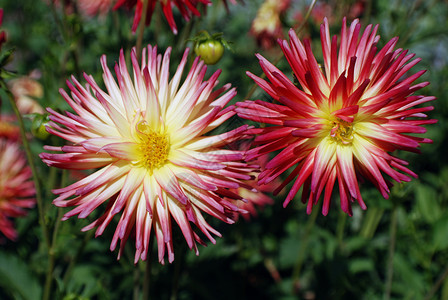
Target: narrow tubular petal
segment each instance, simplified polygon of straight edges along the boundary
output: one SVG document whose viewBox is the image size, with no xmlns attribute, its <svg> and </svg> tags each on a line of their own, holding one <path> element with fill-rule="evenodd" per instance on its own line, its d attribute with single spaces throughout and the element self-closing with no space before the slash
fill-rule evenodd
<svg viewBox="0 0 448 300">
<path fill-rule="evenodd" d="M 336 181 L 338 185 L 341 209 L 348 214 L 352 214 L 351 202 L 356 201 L 362 210 L 368 208 L 361 197 L 360 184 L 365 179 L 373 183 L 384 198 L 390 194 L 391 179 L 398 182 L 405 182 L 417 175 L 407 168 L 407 163 L 391 155 L 396 149 L 418 153 L 421 143 L 432 143 L 430 139 L 413 135 L 427 133 L 423 125 L 432 124 L 437 121 L 426 117 L 433 107 L 424 105 L 435 98 L 431 96 L 416 96 L 415 92 L 427 86 L 427 82 L 413 83 L 426 72 L 422 70 L 412 74 L 411 70 L 421 60 L 407 50 L 395 49 L 398 38 L 390 39 L 381 49 L 378 45 L 380 38 L 378 34 L 379 25 L 367 25 L 363 31 L 358 19 L 349 24 L 344 17 L 339 37 L 331 36 L 329 21 L 325 18 L 320 28 L 321 47 L 323 59 L 321 67 L 313 54 L 312 44 L 309 39 L 300 40 L 292 28 L 289 32 L 289 40 L 278 41 L 291 70 L 284 73 L 260 54 L 256 54 L 265 76 L 258 77 L 247 71 L 248 76 L 273 99 L 267 100 L 246 100 L 235 104 L 238 117 L 270 125 L 248 130 L 246 134 L 255 136 L 252 148 L 246 151 L 245 160 L 250 161 L 266 155 L 271 155 L 258 176 L 258 182 L 261 186 L 270 184 L 285 173 L 290 173 L 274 190 L 275 195 L 293 181 L 284 202 L 285 207 L 301 189 L 302 202 L 307 202 L 307 214 L 311 211 L 323 194 L 322 214 L 328 215 Z M 294 81 L 287 77 L 292 72 Z"/>
<path fill-rule="evenodd" d="M 85 87 L 73 76 L 67 83 L 70 92 L 60 91 L 63 98 L 75 112 L 60 113 L 49 108 L 50 121 L 47 131 L 68 141 L 64 146 L 45 146 L 41 158 L 46 165 L 73 170 L 93 170 L 90 174 L 69 185 L 52 191 L 58 196 L 53 202 L 56 206 L 73 208 L 63 216 L 63 220 L 76 216 L 84 219 L 99 209 L 105 212 L 81 231 L 86 231 L 96 227 L 95 236 L 102 235 L 115 217 L 118 221 L 110 246 L 112 251 L 118 248 L 119 259 L 128 240 L 135 242 L 134 262 L 149 259 L 151 234 L 156 236 L 159 262 L 164 263 L 165 257 L 171 263 L 174 259 L 173 226 L 179 226 L 189 248 L 199 255 L 198 244 L 206 245 L 198 231 L 215 243 L 212 235 L 221 236 L 205 220 L 202 212 L 229 224 L 235 223 L 235 215 L 248 212 L 236 204 L 243 198 L 237 191 L 241 188 L 252 190 L 248 181 L 253 181 L 256 165 L 244 162 L 245 149 L 234 149 L 240 139 L 248 138 L 253 127 L 244 125 L 212 135 L 207 134 L 237 113 L 234 105 L 227 106 L 237 92 L 229 83 L 219 87 L 218 77 L 222 71 L 217 71 L 206 80 L 207 69 L 203 61 L 196 57 L 184 79 L 183 72 L 187 65 L 189 49 L 185 51 L 174 75 L 170 76 L 171 47 L 163 55 L 158 53 L 157 48 L 150 45 L 143 50 L 141 65 L 137 59 L 136 49 L 132 49 L 130 71 L 122 49 L 112 75 L 104 55 L 100 60 L 103 71 L 104 91 L 91 76 L 84 73 Z M 35 193 L 32 182 L 23 182 L 32 174 L 22 160 L 13 160 L 8 169 L 22 172 L 8 182 L 17 189 L 16 197 L 7 204 L 12 216 L 24 215 L 23 208 L 32 206 L 35 202 L 30 197 Z M 200 14 L 193 1 L 188 0 L 179 10 Z M 172 22 L 171 4 L 180 5 L 178 1 L 168 2 L 162 5 Z M 15 232 L 10 226 L 2 225 L 0 229 L 10 237 L 15 237 Z M 2 147 L 0 142 L 0 174 L 3 178 Z M 19 197 L 25 198 L 19 209 L 15 207 Z M 154 10 L 155 1 L 150 1 L 149 10 Z M 273 111 L 274 106 L 266 105 L 266 112 Z M 0 179 L 0 198 L 3 193 Z M 139 1 L 137 10 L 143 9 Z M 203 3 L 211 3 L 207 0 L 198 0 Z M 290 110 L 281 114 L 287 117 Z"/>
</svg>

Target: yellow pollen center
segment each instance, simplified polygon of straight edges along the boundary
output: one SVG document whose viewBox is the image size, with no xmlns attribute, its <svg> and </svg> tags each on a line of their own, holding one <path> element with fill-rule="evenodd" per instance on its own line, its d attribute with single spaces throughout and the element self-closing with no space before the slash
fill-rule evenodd
<svg viewBox="0 0 448 300">
<path fill-rule="evenodd" d="M 351 144 L 353 140 L 353 124 L 349 122 L 343 120 L 339 118 L 335 119 L 337 120 L 331 121 L 331 128 L 330 135 L 333 139 L 336 142 L 344 144 L 344 145 Z"/>
<path fill-rule="evenodd" d="M 159 133 L 147 128 L 146 127 L 140 136 L 141 141 L 140 144 L 141 161 L 139 162 L 145 167 L 152 173 L 154 169 L 158 169 L 164 165 L 167 161 L 170 149 L 169 137 L 165 134 Z"/>
</svg>

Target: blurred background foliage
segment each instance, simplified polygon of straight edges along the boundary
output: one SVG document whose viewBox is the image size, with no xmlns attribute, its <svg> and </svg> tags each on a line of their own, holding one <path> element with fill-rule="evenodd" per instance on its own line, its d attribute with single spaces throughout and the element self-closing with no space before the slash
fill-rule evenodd
<svg viewBox="0 0 448 300">
<path fill-rule="evenodd" d="M 260 210 L 258 216 L 250 221 L 240 220 L 232 226 L 209 220 L 222 234 L 215 244 L 199 248 L 199 256 L 188 250 L 179 230 L 175 228 L 175 262 L 170 265 L 159 265 L 154 255 L 149 263 L 133 263 L 134 244 L 127 243 L 122 260 L 116 261 L 117 253 L 108 251 L 114 228 L 110 226 L 101 237 L 95 239 L 92 232 L 79 232 L 90 221 L 74 218 L 64 222 L 57 222 L 65 210 L 51 205 L 52 195 L 48 187 L 68 184 L 72 177 L 46 167 L 37 157 L 46 142 L 35 138 L 31 141 L 44 191 L 46 219 L 50 232 L 57 231 L 53 252 L 55 257 L 53 299 L 141 299 L 143 282 L 149 280 L 150 299 L 308 299 L 448 299 L 448 63 L 448 1 L 390 0 L 368 1 L 317 1 L 310 16 L 301 28 L 300 36 L 311 38 L 315 55 L 321 58 L 319 27 L 324 15 L 330 19 L 333 34 L 338 34 L 343 15 L 359 17 L 364 28 L 369 23 L 380 24 L 380 47 L 394 36 L 400 36 L 398 46 L 411 51 L 423 60 L 412 70 L 428 69 L 422 80 L 432 83 L 418 93 L 437 96 L 430 117 L 438 119 L 438 124 L 428 127 L 427 137 L 435 142 L 421 147 L 422 154 L 399 153 L 399 157 L 406 159 L 419 178 L 409 183 L 395 186 L 389 200 L 385 200 L 373 186 L 363 183 L 361 189 L 368 209 L 363 211 L 355 207 L 351 218 L 341 212 L 336 194 L 329 215 L 325 217 L 317 209 L 309 216 L 298 198 L 283 209 L 283 195 L 275 196 L 275 204 Z M 79 79 L 83 71 L 101 79 L 100 55 L 107 54 L 109 67 L 113 65 L 122 47 L 128 56 L 137 39 L 130 29 L 134 11 L 117 10 L 100 17 L 84 17 L 75 10 L 67 14 L 61 7 L 49 5 L 39 0 L 5 1 L 0 4 L 4 9 L 3 29 L 7 31 L 8 42 L 3 49 L 15 48 L 13 61 L 7 67 L 19 75 L 33 74 L 43 86 L 44 94 L 38 101 L 44 108 L 69 109 L 58 92 L 72 73 Z M 254 83 L 244 74 L 248 70 L 256 75 L 262 73 L 254 53 L 260 53 L 273 62 L 282 56 L 279 47 L 263 48 L 249 32 L 262 0 L 248 0 L 229 6 L 228 13 L 221 0 L 215 0 L 202 16 L 186 23 L 175 9 L 175 18 L 180 30 L 178 36 L 172 33 L 160 11 L 156 10 L 151 24 L 144 32 L 143 44 L 157 45 L 162 50 L 173 46 L 172 67 L 176 68 L 185 47 L 192 47 L 191 38 L 202 29 L 212 33 L 223 32 L 224 38 L 232 43 L 233 51 L 226 51 L 218 65 L 208 67 L 210 75 L 216 69 L 222 69 L 221 83 L 230 82 L 239 89 L 234 101 L 243 101 Z M 14 220 L 20 237 L 16 242 L 8 241 L 0 245 L 0 299 L 40 299 L 49 261 L 38 222 L 38 211 L 34 208 L 27 217 Z M 285 36 L 290 27 L 298 28 L 311 4 L 308 0 L 293 0 L 281 20 Z M 268 99 L 266 94 L 257 88 L 250 99 Z M 277 66 L 293 77 L 283 57 Z M 11 110 L 3 100 L 2 113 Z M 150 268 L 149 279 L 145 277 L 145 268 Z M 63 143 L 55 138 L 50 144 Z M 29 130 L 32 123 L 26 119 L 26 125 Z M 236 118 L 232 122 L 244 122 Z"/>
</svg>

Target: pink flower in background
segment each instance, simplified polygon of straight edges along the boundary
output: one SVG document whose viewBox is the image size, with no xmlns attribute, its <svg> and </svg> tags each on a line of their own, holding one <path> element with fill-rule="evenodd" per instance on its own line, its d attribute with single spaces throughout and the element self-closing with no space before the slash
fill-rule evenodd
<svg viewBox="0 0 448 300">
<path fill-rule="evenodd" d="M 266 0 L 261 6 L 257 13 L 256 18 L 253 20 L 250 32 L 253 36 L 255 36 L 259 45 L 264 48 L 267 49 L 271 48 L 275 43 L 277 39 L 283 37 L 282 24 L 280 18 L 281 14 L 285 12 L 290 5 L 290 0 Z"/>
<path fill-rule="evenodd" d="M 13 240 L 17 239 L 17 235 L 12 218 L 21 217 L 27 214 L 25 208 L 30 208 L 34 206 L 35 202 L 34 196 L 35 194 L 34 184 L 31 180 L 31 170 L 26 164 L 26 160 L 17 143 L 15 143 L 2 138 L 0 140 L 0 232 L 4 234 L 8 239 Z"/>
<path fill-rule="evenodd" d="M 187 21 L 189 21 L 193 15 L 199 16 L 201 15 L 198 9 L 198 4 L 210 5 L 213 3 L 209 0 L 148 0 L 148 5 L 146 13 L 146 27 L 150 24 L 152 15 L 155 10 L 156 4 L 159 3 L 167 21 L 170 27 L 175 34 L 178 32 L 176 24 L 174 20 L 173 13 L 173 6 L 176 6 L 179 10 L 183 18 Z M 135 8 L 135 12 L 134 19 L 132 27 L 132 31 L 135 33 L 142 17 L 143 5 L 143 0 L 118 0 L 113 9 L 117 9 L 124 6 L 129 9 Z"/>
<path fill-rule="evenodd" d="M 163 56 L 150 46 L 143 52 L 141 66 L 137 61 L 135 48 L 131 54 L 133 68 L 130 76 L 127 69 L 123 51 L 115 67 L 116 81 L 106 64 L 106 56 L 100 58 L 104 73 L 103 78 L 107 90 L 103 92 L 90 75 L 83 75 L 88 83 L 85 88 L 72 76 L 72 82 L 67 82 L 71 92 L 71 96 L 61 89 L 61 94 L 76 113 L 68 112 L 64 115 L 48 108 L 51 121 L 47 131 L 70 142 L 67 146 L 57 147 L 46 146 L 45 150 L 63 153 L 41 153 L 41 159 L 50 166 L 75 170 L 90 169 L 100 169 L 71 185 L 54 191 L 58 195 L 53 204 L 62 207 L 77 207 L 63 215 L 65 220 L 75 215 L 83 219 L 104 204 L 105 212 L 101 217 L 83 229 L 87 230 L 97 227 L 96 236 L 100 236 L 116 214 L 121 214 L 111 245 L 111 251 L 116 248 L 118 240 L 121 240 L 119 258 L 128 237 L 135 236 L 135 261 L 147 259 L 150 236 L 154 230 L 158 246 L 159 261 L 163 263 L 166 252 L 170 263 L 174 260 L 172 229 L 175 223 L 180 227 L 190 249 L 198 251 L 196 243 L 205 244 L 191 225 L 195 225 L 204 236 L 214 243 L 213 235 L 221 235 L 204 220 L 203 212 L 227 223 L 234 223 L 232 216 L 240 211 L 232 199 L 223 199 L 220 195 L 227 194 L 226 190 L 239 188 L 241 181 L 252 178 L 246 173 L 252 171 L 242 161 L 243 151 L 225 149 L 226 145 L 235 141 L 247 129 L 247 125 L 216 135 L 205 135 L 235 114 L 233 106 L 224 108 L 237 92 L 229 84 L 217 89 L 219 70 L 204 82 L 207 67 L 197 57 L 182 83 L 182 73 L 187 63 L 188 49 L 184 54 L 175 74 L 170 80 L 169 72 L 171 48 Z"/>
<path fill-rule="evenodd" d="M 18 108 L 21 114 L 29 114 L 36 113 L 43 114 L 45 111 L 36 100 L 43 97 L 43 89 L 41 84 L 36 80 L 28 76 L 24 76 L 16 79 L 10 80 L 8 84 L 10 90 L 14 96 Z"/>
<path fill-rule="evenodd" d="M 377 48 L 378 37 L 377 32 L 378 26 L 369 25 L 362 33 L 358 19 L 354 21 L 348 29 L 344 18 L 339 46 L 337 36 L 330 37 L 327 19 L 321 26 L 321 39 L 323 54 L 323 62 L 320 66 L 312 53 L 310 40 L 300 41 L 292 29 L 289 34 L 290 42 L 281 41 L 280 45 L 294 73 L 296 84 L 290 81 L 281 71 L 259 54 L 260 64 L 268 80 L 262 79 L 248 72 L 249 76 L 272 97 L 280 103 L 275 104 L 258 100 L 238 103 L 238 116 L 248 119 L 273 125 L 258 130 L 256 139 L 257 147 L 248 151 L 247 160 L 281 150 L 266 166 L 259 176 L 259 184 L 268 184 L 292 167 L 292 171 L 275 192 L 282 190 L 289 182 L 294 181 L 284 203 L 284 207 L 291 201 L 302 186 L 302 202 L 308 201 L 307 212 L 317 203 L 325 188 L 322 212 L 325 216 L 328 212 L 334 185 L 338 183 L 341 209 L 351 215 L 351 202 L 357 201 L 362 209 L 366 208 L 357 183 L 363 178 L 372 182 L 386 199 L 390 193 L 391 179 L 398 182 L 409 181 L 417 175 L 407 168 L 408 163 L 391 154 L 397 150 L 417 152 L 421 143 L 431 143 L 429 139 L 413 136 L 427 132 L 421 125 L 430 124 L 437 121 L 427 119 L 426 112 L 432 110 L 431 106 L 420 106 L 436 97 L 412 95 L 428 83 L 412 84 L 424 71 L 408 75 L 408 71 L 420 61 L 406 50 L 394 49 L 398 39 L 393 37 L 381 50 Z"/>
<path fill-rule="evenodd" d="M 14 124 L 16 120 L 15 116 L 11 115 L 1 114 L 0 117 L 0 140 L 6 139 L 12 141 L 18 141 L 20 138 L 20 131 L 18 126 Z"/>
<path fill-rule="evenodd" d="M 112 6 L 114 2 L 113 0 L 78 0 L 77 2 L 79 10 L 85 15 L 90 16 L 94 16 L 98 14 L 102 16 L 106 15 L 112 7 Z"/>
</svg>

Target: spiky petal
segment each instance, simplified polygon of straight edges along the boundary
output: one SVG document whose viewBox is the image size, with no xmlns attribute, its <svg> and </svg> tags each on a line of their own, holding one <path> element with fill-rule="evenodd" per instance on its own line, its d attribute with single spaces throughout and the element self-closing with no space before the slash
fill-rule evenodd
<svg viewBox="0 0 448 300">
<path fill-rule="evenodd" d="M 65 214 L 64 220 L 75 215 L 83 219 L 97 209 L 105 210 L 104 215 L 82 230 L 87 230 L 97 227 L 96 236 L 100 236 L 116 214 L 121 214 L 111 245 L 111 251 L 116 248 L 118 240 L 121 240 L 119 257 L 126 241 L 131 236 L 135 236 L 135 261 L 148 258 L 150 234 L 155 234 L 158 246 L 159 260 L 162 264 L 167 253 L 169 262 L 174 260 L 172 229 L 177 222 L 190 248 L 198 252 L 196 243 L 205 244 L 190 224 L 195 225 L 204 236 L 214 243 L 213 235 L 221 235 L 204 220 L 203 212 L 227 223 L 234 223 L 232 216 L 240 210 L 231 202 L 219 196 L 224 190 L 240 187 L 240 179 L 227 176 L 228 172 L 247 173 L 246 164 L 240 163 L 238 170 L 233 169 L 233 164 L 242 161 L 242 151 L 226 150 L 226 145 L 238 139 L 241 133 L 247 129 L 247 125 L 216 135 L 205 135 L 235 114 L 232 106 L 224 108 L 237 92 L 228 84 L 215 90 L 220 71 L 215 72 L 209 79 L 205 81 L 206 67 L 199 58 L 195 59 L 184 81 L 182 75 L 187 62 L 189 50 L 185 52 L 174 76 L 170 79 L 169 70 L 171 48 L 162 56 L 155 47 L 148 46 L 143 52 L 141 66 L 137 60 L 134 48 L 131 54 L 133 70 L 132 75 L 128 73 L 123 52 L 121 50 L 119 61 L 115 66 L 116 81 L 107 65 L 105 55 L 101 58 L 104 82 L 107 90 L 102 90 L 90 75 L 83 75 L 88 84 L 84 87 L 73 77 L 67 82 L 71 95 L 60 89 L 61 94 L 76 113 L 61 114 L 49 108 L 51 122 L 46 130 L 70 142 L 67 146 L 59 147 L 46 146 L 47 150 L 63 153 L 41 153 L 41 159 L 50 166 L 69 169 L 99 169 L 90 175 L 69 186 L 52 191 L 58 196 L 53 203 L 61 207 L 77 207 Z"/>
<path fill-rule="evenodd" d="M 187 21 L 189 21 L 193 15 L 198 16 L 202 15 L 198 9 L 198 4 L 201 3 L 205 5 L 210 5 L 213 3 L 209 0 L 148 0 L 148 4 L 146 14 L 146 20 L 144 25 L 148 26 L 150 24 L 152 15 L 154 13 L 157 3 L 159 3 L 167 21 L 174 34 L 177 34 L 178 30 L 174 18 L 172 9 L 174 5 L 178 8 L 183 18 Z M 143 6 L 143 0 L 118 0 L 113 9 L 117 9 L 124 6 L 130 9 L 135 7 L 135 12 L 134 19 L 132 27 L 132 31 L 135 33 L 137 29 L 142 18 Z"/>
<path fill-rule="evenodd" d="M 13 240 L 17 239 L 17 235 L 12 218 L 22 217 L 27 214 L 26 208 L 34 207 L 35 201 L 34 197 L 35 193 L 34 183 L 31 179 L 31 170 L 26 164 L 26 160 L 17 143 L 1 138 L 0 141 L 0 232 L 4 234 L 9 239 Z"/>
</svg>

